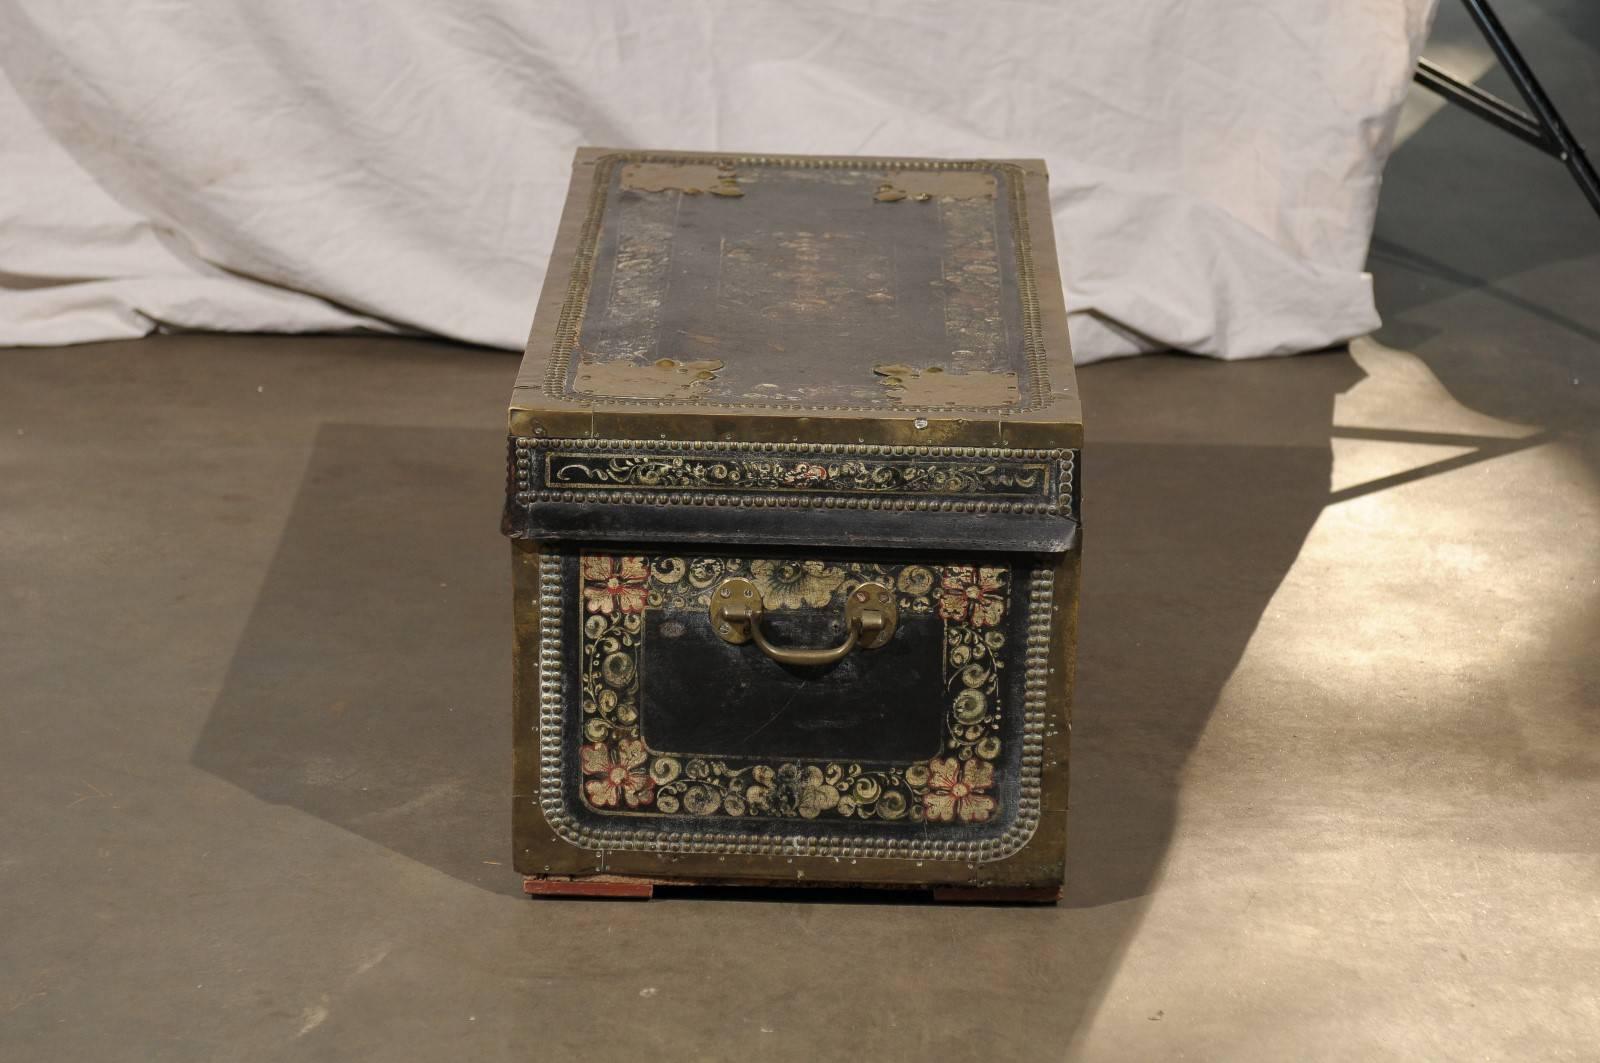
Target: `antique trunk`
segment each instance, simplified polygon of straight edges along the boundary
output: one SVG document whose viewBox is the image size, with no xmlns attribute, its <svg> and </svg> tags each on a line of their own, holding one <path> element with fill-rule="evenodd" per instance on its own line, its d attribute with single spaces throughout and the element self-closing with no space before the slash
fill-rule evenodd
<svg viewBox="0 0 1600 1063">
<path fill-rule="evenodd" d="M 505 527 L 513 546 L 516 627 L 514 860 L 531 893 L 647 892 L 652 883 L 876 884 L 943 888 L 947 896 L 1053 898 L 1059 894 L 1066 844 L 1067 758 L 1079 565 L 1078 487 L 1081 428 L 1042 162 L 723 155 L 580 150 L 554 254 L 510 407 L 510 472 Z"/>
</svg>

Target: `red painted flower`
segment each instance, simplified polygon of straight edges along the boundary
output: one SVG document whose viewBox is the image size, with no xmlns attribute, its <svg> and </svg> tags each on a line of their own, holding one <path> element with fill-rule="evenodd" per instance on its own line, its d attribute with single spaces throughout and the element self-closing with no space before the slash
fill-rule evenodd
<svg viewBox="0 0 1600 1063">
<path fill-rule="evenodd" d="M 643 613 L 646 604 L 648 571 L 644 557 L 628 556 L 617 558 L 606 556 L 585 556 L 582 561 L 584 583 L 583 592 L 586 607 L 589 612 L 610 615 L 619 608 L 622 613 Z"/>
<path fill-rule="evenodd" d="M 993 784 L 993 766 L 986 761 L 974 759 L 963 764 L 954 757 L 936 758 L 929 762 L 928 791 L 922 796 L 926 818 L 930 821 L 950 821 L 954 816 L 964 822 L 980 822 L 988 819 L 997 806 L 996 800 L 985 793 Z"/>
<path fill-rule="evenodd" d="M 590 805 L 596 807 L 615 807 L 621 797 L 630 808 L 650 804 L 653 799 L 654 782 L 645 767 L 648 756 L 646 748 L 640 739 L 630 738 L 620 740 L 614 748 L 604 744 L 586 744 L 581 747 L 580 756 L 583 772 L 592 778 L 586 779 L 585 790 Z"/>
<path fill-rule="evenodd" d="M 1000 623 L 1005 609 L 1004 588 L 1005 569 L 996 567 L 951 566 L 943 569 L 939 596 L 941 617 L 950 621 L 969 620 L 975 627 L 991 627 Z"/>
</svg>

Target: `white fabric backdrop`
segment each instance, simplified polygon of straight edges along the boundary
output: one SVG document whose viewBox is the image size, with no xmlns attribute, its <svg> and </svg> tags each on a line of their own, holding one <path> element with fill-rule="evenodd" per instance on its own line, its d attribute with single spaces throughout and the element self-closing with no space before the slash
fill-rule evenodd
<svg viewBox="0 0 1600 1063">
<path fill-rule="evenodd" d="M 1078 361 L 1167 347 L 1233 359 L 1323 347 L 1376 327 L 1370 279 L 1362 270 L 1384 157 L 1434 0 L 1010 0 L 1004 3 L 594 0 L 568 4 L 501 0 L 222 0 L 181 5 L 159 0 L 0 0 L 0 344 L 58 344 L 141 335 L 156 327 L 296 331 L 360 327 L 424 331 L 495 346 L 521 347 L 549 249 L 574 146 L 1047 158 Z"/>
</svg>

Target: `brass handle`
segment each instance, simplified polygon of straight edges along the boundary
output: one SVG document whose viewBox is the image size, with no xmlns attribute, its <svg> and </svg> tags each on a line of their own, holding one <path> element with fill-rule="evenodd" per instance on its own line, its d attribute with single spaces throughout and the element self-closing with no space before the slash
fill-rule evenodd
<svg viewBox="0 0 1600 1063">
<path fill-rule="evenodd" d="M 823 666 L 839 661 L 856 648 L 871 649 L 884 645 L 892 635 L 897 622 L 897 607 L 893 593 L 880 583 L 863 583 L 854 588 L 846 598 L 845 613 L 847 636 L 841 645 L 824 649 L 796 649 L 776 646 L 768 640 L 761 626 L 765 608 L 759 591 L 749 579 L 733 577 L 723 581 L 712 594 L 709 610 L 713 630 L 728 643 L 737 644 L 753 641 L 762 652 L 775 661 L 794 666 Z"/>
</svg>

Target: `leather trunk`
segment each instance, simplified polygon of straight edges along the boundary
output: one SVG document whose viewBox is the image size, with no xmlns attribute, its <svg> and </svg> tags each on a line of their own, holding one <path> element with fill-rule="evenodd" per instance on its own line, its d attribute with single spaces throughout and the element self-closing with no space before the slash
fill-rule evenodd
<svg viewBox="0 0 1600 1063">
<path fill-rule="evenodd" d="M 510 410 L 510 474 L 504 524 L 513 546 L 516 633 L 514 857 L 532 892 L 605 892 L 631 882 L 925 885 L 1045 899 L 1058 895 L 1065 862 L 1068 746 L 1080 551 L 1079 500 L 1082 431 L 1042 165 L 1039 161 L 833 158 L 582 149 Z"/>
</svg>

